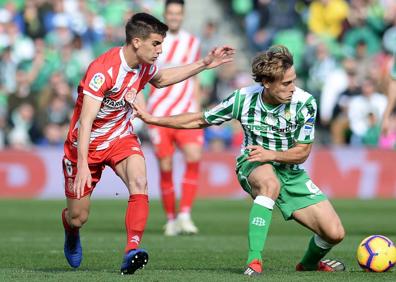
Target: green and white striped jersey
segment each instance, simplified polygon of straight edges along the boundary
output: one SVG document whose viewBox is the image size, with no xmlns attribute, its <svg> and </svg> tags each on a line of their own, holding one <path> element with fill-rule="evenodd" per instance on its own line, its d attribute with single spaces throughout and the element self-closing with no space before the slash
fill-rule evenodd
<svg viewBox="0 0 396 282">
<path fill-rule="evenodd" d="M 290 103 L 275 106 L 263 103 L 262 96 L 265 87 L 259 85 L 253 85 L 235 91 L 228 97 L 219 104 L 213 108 L 204 112 L 204 118 L 208 124 L 219 125 L 226 121 L 233 119 L 237 119 L 242 125 L 244 132 L 244 142 L 241 149 L 241 154 L 245 154 L 245 147 L 249 145 L 259 145 L 269 150 L 280 151 L 285 151 L 295 146 L 295 143 L 312 143 L 314 139 L 314 135 L 315 129 L 314 125 L 317 108 L 315 100 L 313 96 L 297 87 Z"/>
</svg>

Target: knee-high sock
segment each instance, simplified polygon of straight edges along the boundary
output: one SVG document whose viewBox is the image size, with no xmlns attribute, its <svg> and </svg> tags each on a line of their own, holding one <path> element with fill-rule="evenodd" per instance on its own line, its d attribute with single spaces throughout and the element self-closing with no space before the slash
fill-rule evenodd
<svg viewBox="0 0 396 282">
<path fill-rule="evenodd" d="M 69 210 L 66 208 L 62 210 L 62 221 L 64 229 L 69 233 L 73 233 L 74 234 L 79 232 L 79 228 L 75 227 L 72 227 L 67 221 L 66 216 L 66 212 Z"/>
<path fill-rule="evenodd" d="M 128 206 L 126 211 L 125 222 L 127 237 L 127 243 L 125 248 L 125 252 L 128 252 L 130 250 L 138 248 L 141 241 L 147 220 L 149 211 L 149 206 L 148 195 L 142 194 L 134 194 L 129 196 Z"/>
<path fill-rule="evenodd" d="M 261 252 L 263 251 L 272 217 L 272 213 L 274 202 L 271 198 L 264 196 L 257 196 L 254 202 L 250 212 L 248 233 L 249 249 L 247 264 L 256 259 L 262 261 Z"/>
<path fill-rule="evenodd" d="M 163 208 L 166 214 L 168 220 L 171 220 L 175 218 L 176 210 L 176 203 L 175 194 L 172 176 L 172 171 L 160 171 L 160 178 L 161 176 L 160 183 L 161 191 Z"/>
<path fill-rule="evenodd" d="M 309 243 L 308 248 L 305 253 L 303 258 L 301 261 L 301 263 L 306 270 L 316 270 L 318 266 L 319 261 L 330 251 L 333 246 L 333 244 L 331 244 L 325 241 L 319 236 L 316 233 L 311 239 Z"/>
<path fill-rule="evenodd" d="M 190 162 L 186 164 L 186 169 L 184 174 L 184 178 L 182 182 L 182 192 L 180 204 L 180 212 L 183 213 L 189 213 L 191 210 L 194 201 L 196 196 L 197 188 L 198 184 L 199 168 L 199 163 L 197 162 Z"/>
</svg>

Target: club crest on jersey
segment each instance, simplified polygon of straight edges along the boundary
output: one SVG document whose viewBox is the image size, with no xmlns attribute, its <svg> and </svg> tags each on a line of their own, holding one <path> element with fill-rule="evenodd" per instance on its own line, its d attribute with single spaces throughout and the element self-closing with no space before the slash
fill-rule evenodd
<svg viewBox="0 0 396 282">
<path fill-rule="evenodd" d="M 286 120 L 290 120 L 291 119 L 291 115 L 290 111 L 286 110 L 284 114 L 284 116 Z"/>
<path fill-rule="evenodd" d="M 90 82 L 89 83 L 89 87 L 96 92 L 97 91 L 99 90 L 105 81 L 105 77 L 104 74 L 100 73 L 96 73 L 92 78 Z"/>
<path fill-rule="evenodd" d="M 137 94 L 137 90 L 134 88 L 132 88 L 128 90 L 125 95 L 124 98 L 127 102 L 132 103 L 135 101 Z"/>
</svg>

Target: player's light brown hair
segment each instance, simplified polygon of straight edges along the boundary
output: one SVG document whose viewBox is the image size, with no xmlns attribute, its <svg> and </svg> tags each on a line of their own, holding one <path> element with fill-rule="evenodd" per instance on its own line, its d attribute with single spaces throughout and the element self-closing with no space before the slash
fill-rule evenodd
<svg viewBox="0 0 396 282">
<path fill-rule="evenodd" d="M 253 60 L 252 67 L 252 71 L 253 79 L 257 82 L 261 83 L 264 81 L 270 83 L 282 79 L 286 70 L 293 66 L 293 57 L 289 50 L 285 46 L 281 45 L 274 45 L 267 50 L 257 55 Z"/>
<path fill-rule="evenodd" d="M 168 30 L 168 26 L 153 16 L 146 13 L 137 13 L 130 18 L 127 23 L 125 27 L 126 39 L 126 44 L 130 44 L 132 39 L 135 38 L 147 39 L 151 33 L 161 34 L 164 38 Z"/>
</svg>

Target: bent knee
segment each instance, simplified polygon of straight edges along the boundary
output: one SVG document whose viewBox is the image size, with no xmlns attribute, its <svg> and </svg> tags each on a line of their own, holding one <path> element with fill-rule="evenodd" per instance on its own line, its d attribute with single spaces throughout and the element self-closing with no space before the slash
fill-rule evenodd
<svg viewBox="0 0 396 282">
<path fill-rule="evenodd" d="M 73 227 L 80 228 L 88 221 L 89 213 L 87 210 L 81 210 L 77 211 L 74 211 L 70 213 L 70 223 L 72 226 Z"/>
<path fill-rule="evenodd" d="M 272 178 L 261 179 L 252 183 L 253 189 L 254 190 L 256 195 L 255 196 L 259 195 L 263 195 L 271 198 L 274 199 L 278 198 L 280 191 L 280 184 L 278 180 L 274 178 L 270 177 Z"/>
<path fill-rule="evenodd" d="M 342 225 L 340 224 L 336 226 L 335 226 L 332 228 L 327 232 L 326 233 L 326 239 L 329 243 L 333 244 L 337 244 L 341 242 L 344 239 L 345 235 L 345 231 Z"/>
<path fill-rule="evenodd" d="M 129 188 L 128 186 L 129 191 L 133 194 L 147 194 L 147 181 L 145 177 L 141 176 L 137 177 L 134 177 L 129 183 Z"/>
</svg>

